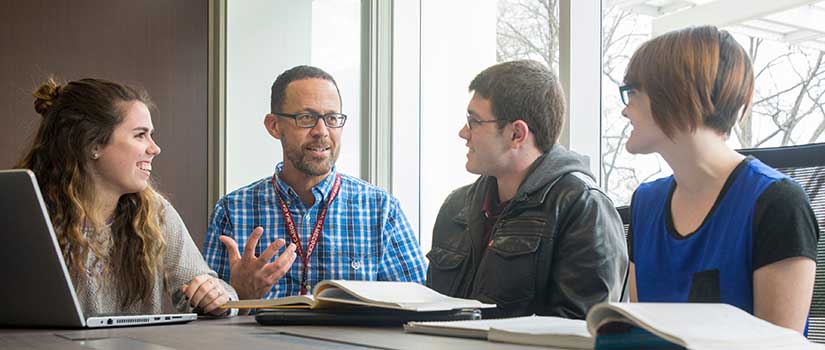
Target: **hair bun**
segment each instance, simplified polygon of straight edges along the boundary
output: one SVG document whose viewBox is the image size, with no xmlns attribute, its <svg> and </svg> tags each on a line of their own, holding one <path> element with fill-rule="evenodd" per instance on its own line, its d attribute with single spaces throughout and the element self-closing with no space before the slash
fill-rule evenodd
<svg viewBox="0 0 825 350">
<path fill-rule="evenodd" d="M 54 79 L 50 79 L 44 83 L 35 91 L 31 94 L 35 97 L 34 108 L 38 114 L 45 117 L 46 114 L 53 105 L 59 96 L 62 86 L 57 84 Z"/>
</svg>

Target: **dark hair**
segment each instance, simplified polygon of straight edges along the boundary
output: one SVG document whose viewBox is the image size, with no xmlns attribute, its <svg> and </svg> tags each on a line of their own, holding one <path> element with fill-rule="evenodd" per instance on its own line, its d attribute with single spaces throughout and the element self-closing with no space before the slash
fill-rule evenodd
<svg viewBox="0 0 825 350">
<path fill-rule="evenodd" d="M 497 64 L 486 69 L 477 75 L 469 85 L 469 91 L 473 91 L 491 102 L 492 112 L 498 121 L 498 125 L 500 129 L 508 123 L 518 120 L 523 120 L 535 137 L 537 147 L 544 152 L 549 151 L 555 144 L 562 128 L 565 109 L 564 95 L 557 78 L 553 72 L 541 63 L 530 60 L 519 60 Z"/>
<path fill-rule="evenodd" d="M 330 81 L 335 87 L 339 97 L 339 102 L 341 102 L 341 95 L 336 82 L 332 76 L 320 68 L 306 65 L 300 65 L 285 71 L 277 77 L 271 88 L 271 103 L 270 107 L 271 113 L 281 112 L 284 101 L 286 90 L 289 84 L 295 81 L 315 78 Z"/>
<path fill-rule="evenodd" d="M 650 105 L 653 119 L 666 135 L 672 138 L 678 130 L 695 131 L 701 124 L 725 134 L 729 133 L 739 117 L 745 114 L 751 102 L 754 88 L 754 75 L 751 61 L 746 52 L 727 31 L 719 30 L 713 26 L 699 26 L 669 32 L 648 41 L 635 52 L 630 61 L 623 81 L 650 96 Z M 742 114 L 736 115 L 741 108 Z"/>
<path fill-rule="evenodd" d="M 33 92 L 35 110 L 43 117 L 32 145 L 17 167 L 31 169 L 36 175 L 62 251 L 70 271 L 76 278 L 87 279 L 86 266 L 90 256 L 96 264 L 102 256 L 109 255 L 113 263 L 112 269 L 121 288 L 118 292 L 122 298 L 123 307 L 148 297 L 153 289 L 154 277 L 160 270 L 165 245 L 160 227 L 160 202 L 158 194 L 149 186 L 141 192 L 126 194 L 119 198 L 111 224 L 113 248 L 112 253 L 104 252 L 100 241 L 86 236 L 84 229 L 88 226 L 98 227 L 100 219 L 93 216 L 94 195 L 89 166 L 94 147 L 108 144 L 116 126 L 122 122 L 130 102 L 138 101 L 152 108 L 152 104 L 146 92 L 128 86 L 100 79 L 84 79 L 70 82 L 62 86 L 50 79 Z"/>
</svg>

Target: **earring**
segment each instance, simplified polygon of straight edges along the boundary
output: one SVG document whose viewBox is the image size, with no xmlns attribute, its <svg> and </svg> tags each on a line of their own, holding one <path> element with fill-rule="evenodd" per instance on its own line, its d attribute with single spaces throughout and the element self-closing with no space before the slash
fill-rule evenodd
<svg viewBox="0 0 825 350">
<path fill-rule="evenodd" d="M 92 155 L 92 159 L 97 160 L 99 158 L 99 154 L 96 152 L 95 151 Z"/>
</svg>

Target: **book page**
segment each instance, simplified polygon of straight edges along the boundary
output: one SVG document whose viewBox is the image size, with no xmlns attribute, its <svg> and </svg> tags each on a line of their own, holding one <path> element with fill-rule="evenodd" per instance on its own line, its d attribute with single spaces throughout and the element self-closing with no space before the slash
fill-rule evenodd
<svg viewBox="0 0 825 350">
<path fill-rule="evenodd" d="M 480 320 L 420 322 L 410 322 L 404 325 L 405 332 L 416 333 L 431 334 L 486 339 L 488 331 L 493 327 L 507 328 L 520 325 L 525 326 L 530 324 L 541 317 L 533 316 L 523 317 Z"/>
<path fill-rule="evenodd" d="M 796 344 L 801 345 L 811 344 L 803 336 L 795 331 L 774 325 L 733 306 L 725 304 L 697 303 L 612 303 L 595 305 L 588 315 L 587 322 L 589 331 L 594 334 L 600 326 L 612 319 L 624 318 L 637 325 L 669 341 L 689 348 L 726 349 L 769 348 Z"/>
<path fill-rule="evenodd" d="M 533 316 L 510 319 L 504 319 L 512 322 L 495 323 L 491 325 L 491 332 L 493 329 L 515 334 L 521 333 L 535 335 L 570 335 L 579 336 L 585 338 L 591 338 L 584 320 L 568 319 L 558 317 L 542 316 Z"/>
<path fill-rule="evenodd" d="M 274 299 L 251 299 L 234 301 L 230 301 L 220 307 L 221 309 L 236 308 L 241 308 L 245 309 L 250 308 L 310 308 L 315 304 L 315 298 L 311 295 L 296 295 L 287 297 Z"/>
<path fill-rule="evenodd" d="M 330 302 L 337 302 L 416 311 L 434 311 L 464 308 L 475 308 L 494 307 L 494 305 L 484 304 L 479 301 L 449 297 L 441 294 L 423 285 L 410 282 L 364 281 L 353 281 L 332 280 L 319 283 L 314 290 L 319 301 Z"/>
<path fill-rule="evenodd" d="M 569 348 L 592 349 L 595 341 L 588 332 L 585 321 L 534 315 L 534 316 L 497 319 L 464 321 L 430 322 L 409 322 L 404 326 L 405 332 L 485 339 L 493 341 L 520 344 L 553 346 Z"/>
<path fill-rule="evenodd" d="M 568 319 L 556 317 L 546 317 L 534 316 L 530 322 L 523 322 L 499 325 L 493 325 L 488 333 L 488 340 L 492 341 L 531 345 L 536 345 L 583 349 L 592 349 L 594 345 L 594 339 L 587 330 L 585 320 Z"/>
</svg>

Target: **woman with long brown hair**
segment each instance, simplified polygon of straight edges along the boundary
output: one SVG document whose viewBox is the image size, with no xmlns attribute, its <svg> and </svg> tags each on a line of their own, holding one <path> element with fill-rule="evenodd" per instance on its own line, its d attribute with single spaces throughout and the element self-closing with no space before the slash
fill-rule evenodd
<svg viewBox="0 0 825 350">
<path fill-rule="evenodd" d="M 36 176 L 85 315 L 112 313 L 162 313 L 163 297 L 170 297 L 178 311 L 220 315 L 226 312 L 217 307 L 237 296 L 232 287 L 217 278 L 215 272 L 208 268 L 178 214 L 169 202 L 154 190 L 150 183 L 153 158 L 162 151 L 152 138 L 153 127 L 149 109 L 152 104 L 145 92 L 113 82 L 96 79 L 82 79 L 60 86 L 51 79 L 34 92 L 34 107 L 42 119 L 32 146 L 16 167 L 31 169 Z"/>
<path fill-rule="evenodd" d="M 645 42 L 632 56 L 620 91 L 627 106 L 622 112 L 634 128 L 625 146 L 630 153 L 659 153 L 673 170 L 674 175 L 640 185 L 633 195 L 628 245 L 631 261 L 629 284 L 631 301 L 656 302 L 718 302 L 731 304 L 775 324 L 804 332 L 814 284 L 816 251 L 819 229 L 804 190 L 789 177 L 753 158 L 740 154 L 726 144 L 734 123 L 749 109 L 754 89 L 754 75 L 751 61 L 746 52 L 727 31 L 704 25 L 670 32 Z"/>
</svg>

